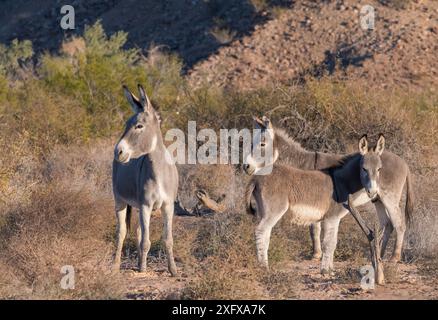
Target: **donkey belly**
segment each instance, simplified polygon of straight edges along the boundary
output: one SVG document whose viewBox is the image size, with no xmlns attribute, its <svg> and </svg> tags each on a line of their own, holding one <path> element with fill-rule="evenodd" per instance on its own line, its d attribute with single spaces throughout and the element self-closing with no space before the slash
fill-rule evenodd
<svg viewBox="0 0 438 320">
<path fill-rule="evenodd" d="M 291 222 L 298 225 L 309 225 L 313 223 L 321 220 L 324 216 L 325 210 L 311 205 L 301 204 L 298 203 L 291 206 L 290 207 Z"/>
</svg>

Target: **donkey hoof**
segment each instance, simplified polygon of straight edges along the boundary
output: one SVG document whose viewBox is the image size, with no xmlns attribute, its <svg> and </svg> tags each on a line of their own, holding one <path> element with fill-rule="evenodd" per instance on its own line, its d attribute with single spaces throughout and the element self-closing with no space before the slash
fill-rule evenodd
<svg viewBox="0 0 438 320">
<path fill-rule="evenodd" d="M 400 257 L 391 257 L 388 262 L 391 263 L 396 263 L 400 262 Z"/>
<path fill-rule="evenodd" d="M 315 261 L 319 261 L 320 260 L 322 256 L 321 253 L 314 253 L 311 258 L 311 260 Z"/>
<path fill-rule="evenodd" d="M 172 268 L 170 268 L 169 271 L 172 277 L 177 277 L 178 273 L 176 267 Z"/>
<path fill-rule="evenodd" d="M 270 268 L 268 264 L 263 263 L 259 265 L 261 269 L 262 269 L 268 272 L 270 271 Z"/>
<path fill-rule="evenodd" d="M 321 269 L 321 275 L 324 277 L 329 277 L 334 275 L 334 271 L 331 269 L 330 269 L 325 268 Z"/>
</svg>

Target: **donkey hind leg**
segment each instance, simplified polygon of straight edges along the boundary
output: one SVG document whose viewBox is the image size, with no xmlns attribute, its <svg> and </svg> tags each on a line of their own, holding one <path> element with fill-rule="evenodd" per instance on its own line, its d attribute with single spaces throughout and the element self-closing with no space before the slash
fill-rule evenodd
<svg viewBox="0 0 438 320">
<path fill-rule="evenodd" d="M 258 262 L 267 269 L 269 269 L 268 256 L 268 252 L 270 240 L 271 233 L 272 229 L 280 219 L 286 212 L 288 208 L 286 208 L 280 213 L 275 215 L 269 214 L 263 214 L 262 219 L 256 228 L 255 235 L 256 239 L 257 255 Z"/>
<path fill-rule="evenodd" d="M 321 233 L 321 222 L 315 222 L 310 225 L 310 232 L 312 243 L 313 248 L 313 252 L 312 259 L 315 260 L 320 260 L 322 255 L 321 244 L 321 237 L 320 239 Z"/>
<path fill-rule="evenodd" d="M 138 255 L 140 255 L 141 249 L 141 243 L 142 235 L 140 222 L 139 224 L 136 231 L 137 241 L 137 251 Z"/>
<path fill-rule="evenodd" d="M 404 238 L 404 235 L 406 230 L 406 226 L 400 207 L 396 204 L 390 203 L 392 204 L 386 204 L 385 202 L 385 206 L 388 212 L 392 225 L 396 232 L 396 238 L 394 250 L 392 256 L 390 260 L 392 262 L 397 262 L 401 260 L 401 255 Z"/>
<path fill-rule="evenodd" d="M 172 276 L 177 276 L 177 270 L 176 265 L 174 260 L 173 247 L 173 235 L 172 230 L 173 226 L 174 204 L 173 200 L 171 202 L 163 204 L 162 210 L 163 222 L 163 241 L 165 245 L 168 263 L 168 269 Z"/>
<path fill-rule="evenodd" d="M 138 259 L 138 267 L 140 272 L 146 271 L 146 267 L 147 257 L 151 244 L 150 240 L 149 231 L 151 212 L 152 212 L 151 207 L 143 204 L 140 208 L 140 220 L 141 234 L 140 249 Z"/>
<path fill-rule="evenodd" d="M 379 220 L 381 230 L 383 233 L 383 238 L 382 236 L 380 247 L 381 245 L 381 258 L 383 258 L 386 251 L 387 244 L 393 230 L 393 227 L 391 222 L 386 211 L 386 209 L 382 202 L 379 200 L 374 203 L 377 213 Z"/>
<path fill-rule="evenodd" d="M 336 248 L 337 243 L 337 239 L 338 229 L 341 217 L 331 217 L 322 221 L 323 235 L 322 248 L 321 271 L 322 275 L 329 275 L 333 273 L 333 266 L 334 252 Z"/>
<path fill-rule="evenodd" d="M 113 270 L 118 270 L 120 269 L 121 259 L 122 250 L 125 237 L 126 237 L 127 230 L 126 221 L 127 207 L 126 203 L 116 202 L 115 211 L 116 211 L 117 223 L 117 245 L 113 266 Z"/>
</svg>

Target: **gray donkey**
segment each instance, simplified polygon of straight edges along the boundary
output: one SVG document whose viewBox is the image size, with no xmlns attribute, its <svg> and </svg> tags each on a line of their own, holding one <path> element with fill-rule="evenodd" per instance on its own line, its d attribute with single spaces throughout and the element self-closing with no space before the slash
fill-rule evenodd
<svg viewBox="0 0 438 320">
<path fill-rule="evenodd" d="M 153 211 L 161 208 L 164 223 L 163 230 L 163 239 L 167 253 L 168 265 L 169 272 L 174 276 L 178 273 L 174 262 L 173 247 L 172 225 L 174 210 L 174 202 L 177 196 L 178 182 L 178 176 L 177 169 L 170 155 L 164 145 L 160 128 L 160 121 L 157 113 L 153 107 L 142 86 L 138 85 L 140 99 L 130 92 L 127 87 L 123 86 L 125 95 L 135 113 L 126 123 L 125 131 L 115 147 L 113 166 L 113 189 L 117 219 L 117 248 L 114 263 L 114 268 L 119 270 L 123 244 L 129 225 L 132 207 L 139 208 L 140 214 L 139 227 L 137 231 L 139 255 L 138 260 L 139 271 L 145 271 L 148 252 L 150 248 L 149 230 L 150 218 Z"/>
<path fill-rule="evenodd" d="M 380 173 L 383 163 L 380 156 L 384 154 L 384 137 L 381 135 L 375 149 L 368 151 L 368 144 L 365 136 L 359 142 L 360 153 L 349 155 L 338 159 L 331 164 L 331 169 L 323 171 L 313 170 L 303 170 L 276 162 L 270 175 L 264 176 L 253 176 L 246 193 L 248 212 L 254 212 L 251 206 L 251 200 L 252 196 L 257 204 L 257 215 L 261 220 L 256 229 L 256 241 L 259 261 L 268 266 L 268 250 L 270 234 L 273 227 L 286 212 L 293 223 L 304 225 L 322 221 L 324 231 L 322 254 L 321 271 L 328 274 L 333 268 L 333 255 L 336 247 L 338 226 L 340 219 L 348 213 L 345 207 L 349 194 L 353 194 L 353 205 L 357 206 L 372 199 L 377 202 L 381 193 L 381 180 Z M 268 118 L 262 120 L 256 119 L 256 127 L 262 129 L 259 135 L 260 139 L 255 136 L 252 148 L 265 149 L 268 142 L 273 144 L 274 159 L 281 158 L 281 141 Z M 250 174 L 255 173 L 265 165 L 252 159 L 251 153 L 246 160 L 248 164 L 243 168 Z M 271 139 L 262 140 L 263 133 L 271 135 Z"/>
<path fill-rule="evenodd" d="M 383 258 L 391 232 L 395 229 L 396 233 L 396 239 L 391 261 L 394 262 L 400 261 L 406 225 L 413 213 L 414 203 L 414 197 L 409 167 L 403 159 L 388 151 L 384 151 L 381 158 L 383 168 L 380 173 L 379 182 L 380 189 L 378 193 L 378 197 L 374 197 L 373 202 L 375 206 L 383 234 L 381 253 Z M 304 149 L 288 135 L 285 131 L 280 128 L 275 128 L 275 143 L 279 152 L 278 162 L 290 165 L 297 168 L 305 170 L 322 170 L 338 166 L 342 163 L 344 158 L 352 157 L 356 154 L 343 155 L 310 151 Z M 321 242 L 320 238 L 321 230 L 321 223 L 316 221 L 310 228 L 313 245 L 313 254 L 315 259 L 321 258 Z M 404 184 L 406 187 L 405 220 L 403 217 L 399 204 L 403 192 Z M 360 176 L 356 174 L 344 180 L 346 185 L 353 184 L 358 185 L 360 181 Z M 356 204 L 356 206 L 367 203 L 371 200 L 363 191 Z M 255 127 L 264 127 L 263 121 L 259 119 L 255 123 Z M 346 215 L 349 211 L 344 211 Z"/>
</svg>

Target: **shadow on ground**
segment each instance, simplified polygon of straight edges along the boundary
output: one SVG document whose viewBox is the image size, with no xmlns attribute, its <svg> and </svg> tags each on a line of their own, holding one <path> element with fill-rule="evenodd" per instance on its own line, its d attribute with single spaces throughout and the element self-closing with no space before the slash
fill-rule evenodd
<svg viewBox="0 0 438 320">
<path fill-rule="evenodd" d="M 21 40 L 28 39 L 32 41 L 36 52 L 51 51 L 57 50 L 64 38 L 77 34 L 82 34 L 86 25 L 93 25 L 97 20 L 101 20 L 106 32 L 110 34 L 122 30 L 129 33 L 127 46 L 147 49 L 153 45 L 161 46 L 166 50 L 178 53 L 188 68 L 200 60 L 204 59 L 213 53 L 220 47 L 251 33 L 257 24 L 262 24 L 270 19 L 269 9 L 275 7 L 290 7 L 294 4 L 292 0 L 273 0 L 269 1 L 247 0 L 132 0 L 125 1 L 119 0 L 72 0 L 69 4 L 74 6 L 76 30 L 63 30 L 60 26 L 61 15 L 60 10 L 63 4 L 58 0 L 27 1 L 23 0 L 7 0 L 0 3 L 0 43 L 7 43 L 16 38 Z"/>
</svg>

